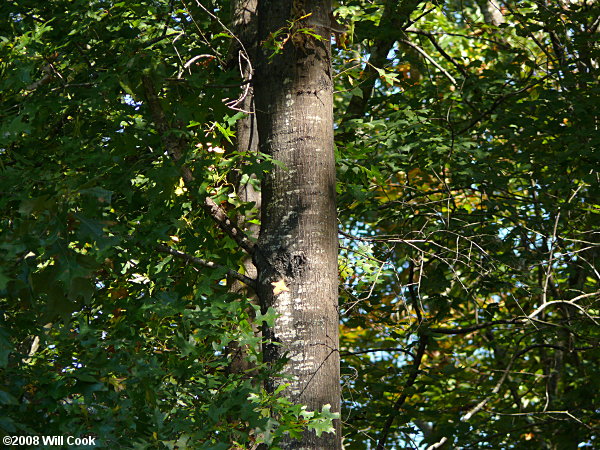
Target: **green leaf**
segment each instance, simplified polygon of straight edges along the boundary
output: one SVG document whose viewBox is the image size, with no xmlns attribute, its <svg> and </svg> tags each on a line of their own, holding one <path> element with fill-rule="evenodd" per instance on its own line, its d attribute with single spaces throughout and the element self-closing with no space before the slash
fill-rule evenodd
<svg viewBox="0 0 600 450">
<path fill-rule="evenodd" d="M 317 417 L 311 418 L 311 416 L 304 416 L 311 420 L 309 420 L 308 428 L 315 431 L 316 435 L 319 437 L 324 433 L 334 433 L 335 429 L 333 421 L 340 418 L 340 413 L 333 413 L 330 411 L 331 405 L 327 404 L 322 407 L 321 413 Z M 303 415 L 308 414 L 308 412 L 303 412 Z"/>
</svg>

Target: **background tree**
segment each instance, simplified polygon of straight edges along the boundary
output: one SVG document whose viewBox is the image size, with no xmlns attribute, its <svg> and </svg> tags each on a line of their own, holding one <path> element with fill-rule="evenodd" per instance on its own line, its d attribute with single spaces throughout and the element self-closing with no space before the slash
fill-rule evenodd
<svg viewBox="0 0 600 450">
<path fill-rule="evenodd" d="M 102 447 L 231 448 L 290 445 L 290 437 L 338 445 L 331 432 L 335 400 L 334 359 L 320 373 L 330 373 L 325 398 L 308 391 L 295 395 L 307 371 L 294 362 L 298 347 L 286 340 L 284 304 L 305 288 L 333 295 L 331 252 L 334 247 L 332 160 L 320 159 L 332 141 L 327 133 L 329 76 L 334 80 L 336 191 L 338 205 L 343 437 L 346 448 L 592 448 L 597 445 L 598 362 L 598 90 L 600 5 L 590 1 L 482 1 L 346 0 L 336 4 L 335 15 L 348 33 L 336 33 L 332 71 L 327 74 L 329 24 L 325 2 L 263 2 L 261 36 L 255 40 L 229 13 L 245 2 L 209 1 L 10 0 L 0 3 L 0 405 L 0 432 L 9 435 L 98 435 Z M 319 345 L 325 333 L 309 328 L 325 322 L 332 338 L 332 297 L 324 297 L 325 316 L 295 329 Z M 256 89 L 262 141 L 260 151 L 243 143 L 252 135 L 251 88 Z M 258 221 L 255 197 L 244 196 L 244 186 L 257 186 L 261 180 L 270 205 Z M 322 217 L 324 259 L 314 253 L 316 242 L 303 236 L 315 224 Z M 257 327 L 266 326 L 266 337 L 283 340 L 264 357 Z M 318 345 L 321 354 L 305 354 L 313 362 L 337 353 Z M 233 371 L 234 348 L 241 348 L 245 362 Z M 247 298 L 258 285 L 263 309 Z M 260 276 L 257 284 L 247 256 L 253 254 Z M 281 224 L 296 217 L 297 221 L 283 237 Z M 264 53 L 254 65 L 250 42 Z M 285 372 L 301 376 L 286 389 Z M 257 245 L 250 229 L 260 223 L 261 234 Z M 299 126 L 286 128 L 277 120 L 287 117 Z M 290 93 L 294 108 L 280 100 Z M 286 183 L 297 184 L 299 193 L 286 189 Z M 318 145 L 303 136 L 321 136 Z M 234 289 L 234 280 L 252 289 Z M 307 319 L 295 310 L 293 322 Z M 252 84 L 249 61 L 257 71 Z M 268 250 L 257 258 L 256 247 Z"/>
</svg>

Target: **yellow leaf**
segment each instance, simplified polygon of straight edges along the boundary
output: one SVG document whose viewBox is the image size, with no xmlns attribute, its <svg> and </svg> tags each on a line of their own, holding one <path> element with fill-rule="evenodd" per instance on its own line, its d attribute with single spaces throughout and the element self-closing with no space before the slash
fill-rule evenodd
<svg viewBox="0 0 600 450">
<path fill-rule="evenodd" d="M 274 282 L 271 283 L 273 287 L 273 294 L 277 296 L 283 292 L 289 292 L 289 288 L 286 286 L 285 282 L 282 278 L 281 280 Z"/>
<path fill-rule="evenodd" d="M 126 378 L 124 377 L 117 377 L 113 375 L 112 374 L 108 380 L 109 384 L 113 386 L 115 392 L 120 392 L 124 390 L 125 388 L 125 384 Z"/>
<path fill-rule="evenodd" d="M 225 153 L 225 149 L 221 148 L 221 147 L 209 145 L 208 149 L 206 149 L 210 152 L 221 154 Z"/>
<path fill-rule="evenodd" d="M 185 187 L 183 178 L 180 178 L 178 186 L 176 187 L 174 192 L 176 196 L 182 196 L 187 189 Z"/>
</svg>

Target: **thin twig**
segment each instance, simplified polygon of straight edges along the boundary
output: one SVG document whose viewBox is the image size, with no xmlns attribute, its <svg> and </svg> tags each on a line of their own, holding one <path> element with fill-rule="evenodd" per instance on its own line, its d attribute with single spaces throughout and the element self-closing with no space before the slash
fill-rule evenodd
<svg viewBox="0 0 600 450">
<path fill-rule="evenodd" d="M 432 57 L 423 49 L 419 46 L 407 40 L 399 39 L 398 41 L 414 49 L 419 53 L 439 70 L 450 80 L 453 85 L 458 86 L 456 79 L 447 71 Z"/>
<path fill-rule="evenodd" d="M 505 320 L 497 320 L 463 328 L 429 328 L 428 331 L 438 334 L 457 335 L 466 334 L 483 329 L 495 326 L 495 325 L 512 324 L 518 324 L 522 322 L 523 318 L 517 317 L 517 318 Z"/>
<path fill-rule="evenodd" d="M 249 80 L 252 80 L 254 70 L 252 64 L 250 55 L 240 38 L 215 15 L 197 0 L 195 0 L 197 5 L 207 13 L 212 19 L 216 20 L 223 29 L 227 31 L 230 35 L 240 46 L 239 58 L 240 74 L 244 75 L 243 63 L 248 65 Z M 248 84 L 238 98 L 234 100 L 224 99 L 225 105 L 231 109 L 243 112 L 247 114 L 252 114 L 252 112 L 241 109 L 239 105 L 243 103 L 249 92 L 250 84 Z"/>
<path fill-rule="evenodd" d="M 562 350 L 568 350 L 563 347 L 551 344 L 533 344 L 521 350 L 514 354 L 506 367 L 502 372 L 504 372 L 500 379 L 494 387 L 489 395 L 472 408 L 461 418 L 461 422 L 467 422 L 487 404 L 500 390 L 507 378 L 514 362 L 521 356 L 533 349 L 538 348 L 552 348 Z M 448 439 L 447 437 L 443 437 L 440 441 L 428 447 L 428 450 L 441 447 Z"/>
<path fill-rule="evenodd" d="M 352 356 L 380 352 L 400 352 L 406 354 L 410 356 L 414 359 L 415 355 L 411 352 L 403 348 L 382 348 L 378 349 L 372 349 L 354 352 L 346 351 L 348 352 L 340 352 L 340 356 Z"/>
<path fill-rule="evenodd" d="M 472 127 L 496 110 L 502 103 L 512 97 L 520 94 L 530 89 L 543 82 L 548 78 L 552 77 L 554 74 L 549 74 L 542 77 L 538 80 L 522 88 L 515 91 L 504 94 L 499 96 L 486 111 L 482 112 L 478 117 L 474 119 L 464 128 L 457 132 L 457 135 L 461 135 L 467 131 Z M 528 74 L 527 79 L 531 78 L 534 73 L 533 71 Z"/>
<path fill-rule="evenodd" d="M 445 51 L 437 41 L 432 33 L 420 30 L 409 30 L 417 33 L 415 34 L 420 34 L 425 36 L 429 39 L 432 44 L 444 58 L 454 65 L 463 75 L 467 79 L 470 75 L 462 64 L 461 64 L 454 58 Z"/>
</svg>

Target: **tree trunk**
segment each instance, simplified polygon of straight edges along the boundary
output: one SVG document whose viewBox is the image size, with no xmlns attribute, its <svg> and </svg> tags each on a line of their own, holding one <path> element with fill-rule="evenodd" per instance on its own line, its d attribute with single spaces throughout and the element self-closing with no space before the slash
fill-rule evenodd
<svg viewBox="0 0 600 450">
<path fill-rule="evenodd" d="M 476 0 L 484 17 L 484 21 L 489 25 L 498 26 L 504 23 L 504 19 L 501 8 L 499 0 Z"/>
<path fill-rule="evenodd" d="M 237 39 L 233 41 L 229 58 L 228 65 L 239 68 L 243 83 L 243 98 L 237 107 L 248 114 L 236 121 L 236 151 L 256 154 L 258 150 L 258 136 L 254 106 L 254 98 L 252 82 L 253 70 L 258 45 L 257 36 L 257 0 L 233 0 L 231 5 L 232 23 L 232 29 Z M 246 180 L 238 173 L 232 173 L 230 181 L 235 187 L 240 200 L 251 203 L 255 203 L 257 211 L 260 211 L 261 198 L 260 191 L 256 190 L 253 185 L 255 178 Z M 232 341 L 227 348 L 227 352 L 232 355 L 232 361 L 228 370 L 233 373 L 240 373 L 249 371 L 252 367 L 247 358 L 247 349 L 239 346 L 238 342 Z M 253 213 L 251 217 L 238 215 L 237 220 L 238 226 L 245 231 L 246 235 L 254 239 L 258 238 L 259 224 L 248 222 L 253 218 L 259 216 Z M 255 297 L 244 284 L 236 280 L 232 280 L 230 289 L 234 292 L 245 292 L 246 296 L 254 301 Z M 249 256 L 243 260 L 244 273 L 251 278 L 256 279 L 257 271 L 252 260 Z"/>
<path fill-rule="evenodd" d="M 339 412 L 340 404 L 338 325 L 337 223 L 335 201 L 335 166 L 333 144 L 332 85 L 329 20 L 330 0 L 259 0 L 258 6 L 260 47 L 255 79 L 255 90 L 260 149 L 284 166 L 275 165 L 263 180 L 261 226 L 258 246 L 261 252 L 254 258 L 259 274 L 259 296 L 263 310 L 273 306 L 278 314 L 274 328 L 262 330 L 269 343 L 264 348 L 265 360 L 273 362 L 286 358 L 284 371 L 293 377 L 292 381 L 285 379 L 270 380 L 268 388 L 272 390 L 283 383 L 291 383 L 284 392 L 293 402 L 307 405 L 309 410 L 320 410 L 328 403 L 334 412 Z M 340 449 L 340 423 L 336 421 L 336 434 L 325 433 L 319 438 L 312 432 L 306 432 L 300 441 L 283 443 L 285 448 L 326 449 Z M 281 31 L 277 40 L 284 45 L 278 54 L 273 55 L 273 32 Z M 309 27 L 321 36 L 321 41 L 298 30 Z M 292 25 L 299 17 L 310 15 Z"/>
</svg>

